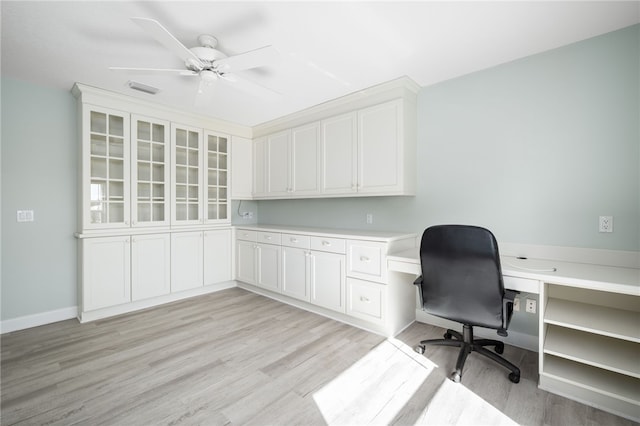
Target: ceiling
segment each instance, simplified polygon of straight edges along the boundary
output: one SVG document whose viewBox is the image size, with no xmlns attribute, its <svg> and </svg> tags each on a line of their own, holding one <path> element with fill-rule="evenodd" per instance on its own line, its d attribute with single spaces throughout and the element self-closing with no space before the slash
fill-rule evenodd
<svg viewBox="0 0 640 426">
<path fill-rule="evenodd" d="M 295 2 L 139 1 L 42 1 L 3 1 L 1 5 L 1 76 L 67 90 L 76 82 L 131 95 L 240 124 L 252 126 L 405 75 L 423 87 L 635 24 L 640 22 L 640 1 L 533 1 L 463 2 L 457 1 Z M 132 21 L 129 17 L 145 17 L 157 20 L 187 47 L 197 46 L 197 35 L 210 33 L 219 39 L 218 49 L 231 56 L 268 45 L 274 46 L 279 51 L 279 60 L 270 66 L 237 72 L 243 77 L 280 93 L 275 97 L 256 96 L 227 83 L 216 83 L 213 100 L 204 106 L 195 106 L 198 78 L 177 76 L 126 75 L 108 70 L 110 66 L 162 68 L 184 68 L 184 63 Z M 129 79 L 160 88 L 160 92 L 153 96 L 132 90 L 126 84 Z"/>
</svg>

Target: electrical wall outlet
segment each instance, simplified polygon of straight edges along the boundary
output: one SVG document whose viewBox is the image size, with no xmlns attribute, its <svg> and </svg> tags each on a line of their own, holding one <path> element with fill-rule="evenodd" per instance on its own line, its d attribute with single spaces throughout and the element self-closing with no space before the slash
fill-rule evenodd
<svg viewBox="0 0 640 426">
<path fill-rule="evenodd" d="M 520 311 L 520 298 L 516 297 L 514 300 L 513 305 L 513 310 L 516 311 Z"/>
<path fill-rule="evenodd" d="M 536 310 L 537 304 L 535 299 L 526 299 L 526 306 L 525 308 L 527 313 L 536 313 Z"/>
<path fill-rule="evenodd" d="M 366 223 L 368 224 L 372 224 L 373 222 L 373 214 L 369 213 L 367 213 L 366 216 Z"/>
<path fill-rule="evenodd" d="M 609 233 L 613 232 L 613 216 L 599 216 L 599 232 L 604 233 Z"/>
<path fill-rule="evenodd" d="M 243 219 L 252 219 L 253 217 L 253 212 L 241 212 L 240 214 Z"/>
<path fill-rule="evenodd" d="M 17 222 L 33 222 L 34 220 L 34 211 L 32 210 L 18 210 L 17 213 Z"/>
</svg>

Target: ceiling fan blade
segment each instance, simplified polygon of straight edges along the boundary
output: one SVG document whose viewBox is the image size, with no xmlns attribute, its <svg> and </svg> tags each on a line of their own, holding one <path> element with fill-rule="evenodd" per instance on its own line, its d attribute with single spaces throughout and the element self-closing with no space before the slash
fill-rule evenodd
<svg viewBox="0 0 640 426">
<path fill-rule="evenodd" d="M 239 89 L 248 93 L 248 94 L 268 100 L 275 100 L 280 98 L 282 94 L 278 92 L 247 79 L 234 74 L 226 74 L 222 76 L 221 80 L 224 81 L 232 87 Z"/>
<path fill-rule="evenodd" d="M 129 74 L 142 74 L 146 75 L 153 74 L 165 74 L 187 76 L 195 76 L 199 74 L 197 72 L 183 69 L 167 69 L 145 68 L 116 67 L 109 67 L 110 70 L 118 72 L 123 72 Z"/>
<path fill-rule="evenodd" d="M 158 22 L 152 19 L 136 17 L 130 18 L 160 43 L 173 52 L 184 61 L 196 65 L 200 68 L 202 68 L 203 64 L 197 56 L 177 39 L 164 27 Z"/>
<path fill-rule="evenodd" d="M 248 52 L 214 61 L 214 65 L 218 70 L 222 72 L 243 70 L 271 64 L 277 61 L 280 57 L 280 55 L 276 48 L 272 46 L 266 46 Z"/>
</svg>

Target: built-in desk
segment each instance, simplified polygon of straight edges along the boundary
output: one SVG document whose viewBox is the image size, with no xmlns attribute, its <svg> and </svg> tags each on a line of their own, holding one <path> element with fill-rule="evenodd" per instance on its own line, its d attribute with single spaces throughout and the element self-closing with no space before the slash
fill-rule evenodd
<svg viewBox="0 0 640 426">
<path fill-rule="evenodd" d="M 640 269 L 541 259 L 522 259 L 501 255 L 501 264 L 506 288 L 523 292 L 539 294 L 539 387 L 543 389 L 636 421 L 640 421 Z M 388 271 L 409 274 L 406 284 L 411 284 L 413 277 L 421 274 L 418 247 L 387 254 Z"/>
</svg>

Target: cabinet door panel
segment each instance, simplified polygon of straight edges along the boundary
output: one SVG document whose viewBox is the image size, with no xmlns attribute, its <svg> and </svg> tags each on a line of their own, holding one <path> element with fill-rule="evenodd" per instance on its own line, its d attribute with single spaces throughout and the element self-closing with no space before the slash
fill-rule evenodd
<svg viewBox="0 0 640 426">
<path fill-rule="evenodd" d="M 132 244 L 131 248 L 132 252 L 132 300 L 139 300 L 169 294 L 170 290 L 170 263 L 171 259 L 170 244 L 170 234 L 154 234 L 152 235 L 143 235 L 132 237 Z"/>
<path fill-rule="evenodd" d="M 322 193 L 338 193 L 342 194 L 357 191 L 357 134 L 356 113 L 350 113 L 327 119 L 322 121 L 321 168 Z"/>
<path fill-rule="evenodd" d="M 258 244 L 258 266 L 257 285 L 273 291 L 279 291 L 280 285 L 280 259 L 281 247 L 267 244 Z"/>
<path fill-rule="evenodd" d="M 232 177 L 231 182 L 231 198 L 235 200 L 252 198 L 252 191 L 254 171 L 253 158 L 253 145 L 250 139 L 234 136 L 232 136 L 231 149 L 231 173 Z"/>
<path fill-rule="evenodd" d="M 310 259 L 311 261 L 311 277 L 310 281 L 311 293 L 311 302 L 317 305 L 340 312 L 345 312 L 346 305 L 345 300 L 345 255 L 321 252 L 312 252 Z"/>
<path fill-rule="evenodd" d="M 306 195 L 319 193 L 320 189 L 319 181 L 320 167 L 320 126 L 318 122 L 313 124 L 293 129 L 291 137 L 291 189 L 294 195 Z"/>
<path fill-rule="evenodd" d="M 289 173 L 289 150 L 290 132 L 287 131 L 267 137 L 267 191 L 268 195 L 283 195 L 288 194 L 290 190 Z"/>
<path fill-rule="evenodd" d="M 226 230 L 208 231 L 204 232 L 204 284 L 207 285 L 231 280 L 231 230 L 225 229 Z"/>
<path fill-rule="evenodd" d="M 176 225 L 199 224 L 203 222 L 202 208 L 203 202 L 201 170 L 203 166 L 202 133 L 201 129 L 179 125 L 171 123 L 173 173 L 171 177 L 173 191 L 172 196 L 172 206 L 171 224 Z"/>
<path fill-rule="evenodd" d="M 208 131 L 204 131 L 204 145 L 203 166 L 204 174 L 203 178 L 204 218 L 206 223 L 230 223 L 229 160 L 230 162 L 229 150 L 230 146 L 229 141 L 229 136 L 215 133 Z"/>
<path fill-rule="evenodd" d="M 282 290 L 283 294 L 306 301 L 310 300 L 309 292 L 308 251 L 303 249 L 288 247 L 282 247 L 282 266 L 283 264 Z"/>
<path fill-rule="evenodd" d="M 175 292 L 199 287 L 203 286 L 203 237 L 201 232 L 185 232 L 183 233 L 176 233 L 171 235 L 171 291 Z"/>
<path fill-rule="evenodd" d="M 256 284 L 256 269 L 257 265 L 256 250 L 256 242 L 243 241 L 239 240 L 236 243 L 237 257 L 236 255 L 237 269 L 236 277 L 240 281 L 252 284 Z"/>
<path fill-rule="evenodd" d="M 252 195 L 255 197 L 262 197 L 266 195 L 267 191 L 267 172 L 266 174 L 267 166 L 267 141 L 266 137 L 257 139 L 253 141 L 253 162 L 254 166 Z"/>
<path fill-rule="evenodd" d="M 124 237 L 110 237 L 86 239 L 82 241 L 83 263 L 83 311 L 88 311 L 130 302 L 131 298 L 130 275 L 130 247 L 129 236 Z"/>
</svg>

